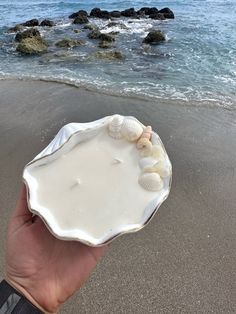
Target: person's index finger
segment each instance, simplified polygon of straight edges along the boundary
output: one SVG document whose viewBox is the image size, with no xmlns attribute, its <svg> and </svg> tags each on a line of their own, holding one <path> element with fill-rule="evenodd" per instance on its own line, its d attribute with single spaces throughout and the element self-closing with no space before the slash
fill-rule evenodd
<svg viewBox="0 0 236 314">
<path fill-rule="evenodd" d="M 32 215 L 28 208 L 27 199 L 27 193 L 26 189 L 25 184 L 22 184 L 21 190 L 18 198 L 15 210 L 13 214 L 13 216 L 14 218 L 19 217 L 26 217 L 26 220 L 28 220 L 29 217 L 32 217 Z M 28 215 L 28 218 L 27 217 Z"/>
</svg>

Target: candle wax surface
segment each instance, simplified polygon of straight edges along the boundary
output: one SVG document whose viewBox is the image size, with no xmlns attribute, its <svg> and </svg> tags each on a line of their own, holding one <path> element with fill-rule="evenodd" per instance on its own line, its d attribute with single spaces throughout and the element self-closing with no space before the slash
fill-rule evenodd
<svg viewBox="0 0 236 314">
<path fill-rule="evenodd" d="M 135 143 L 130 143 L 124 139 L 118 140 L 111 138 L 108 134 L 107 129 L 103 128 L 97 135 L 86 141 L 79 143 L 69 151 L 60 154 L 57 152 L 58 158 L 38 166 L 34 165 L 30 170 L 30 174 L 34 179 L 36 186 L 36 201 L 41 207 L 41 211 L 48 211 L 60 229 L 69 231 L 74 230 L 78 230 L 94 238 L 99 239 L 109 232 L 120 226 L 132 224 L 139 224 L 145 208 L 152 199 L 156 196 L 156 192 L 147 191 L 140 186 L 138 182 L 138 178 L 141 172 L 138 164 L 140 156 Z M 73 136 L 81 136 L 77 134 Z"/>
</svg>

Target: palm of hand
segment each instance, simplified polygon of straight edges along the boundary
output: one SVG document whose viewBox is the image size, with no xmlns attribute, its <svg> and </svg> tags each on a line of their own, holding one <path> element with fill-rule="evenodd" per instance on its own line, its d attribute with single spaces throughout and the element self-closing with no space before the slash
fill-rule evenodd
<svg viewBox="0 0 236 314">
<path fill-rule="evenodd" d="M 54 312 L 58 309 L 59 305 L 67 299 L 86 281 L 97 262 L 106 249 L 106 247 L 92 248 L 78 242 L 70 242 L 58 240 L 50 234 L 41 219 L 37 218 L 32 223 L 32 216 L 28 209 L 26 199 L 26 192 L 24 188 L 19 199 L 14 215 L 12 217 L 8 227 L 6 267 L 6 276 L 7 280 L 24 293 L 31 300 L 49 312 Z"/>
</svg>

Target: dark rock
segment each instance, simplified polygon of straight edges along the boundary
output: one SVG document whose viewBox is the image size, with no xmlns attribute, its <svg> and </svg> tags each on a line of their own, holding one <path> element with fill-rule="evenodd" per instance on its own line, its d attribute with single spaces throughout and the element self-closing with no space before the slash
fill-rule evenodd
<svg viewBox="0 0 236 314">
<path fill-rule="evenodd" d="M 112 31 L 108 33 L 109 35 L 114 36 L 119 34 L 121 32 L 117 31 Z"/>
<path fill-rule="evenodd" d="M 105 10 L 101 10 L 100 8 L 96 8 L 92 9 L 90 13 L 90 17 L 104 18 L 106 19 L 110 18 L 110 14 L 109 12 Z"/>
<path fill-rule="evenodd" d="M 27 29 L 26 31 L 17 33 L 15 37 L 15 41 L 20 42 L 24 39 L 27 38 L 31 38 L 36 37 L 41 38 L 40 33 L 37 29 L 33 28 L 29 28 L 31 29 Z"/>
<path fill-rule="evenodd" d="M 105 28 L 116 27 L 117 26 L 122 29 L 128 29 L 128 27 L 124 24 L 120 22 L 113 22 L 115 21 L 108 23 L 105 27 Z"/>
<path fill-rule="evenodd" d="M 94 30 L 89 33 L 88 36 L 90 39 L 99 39 L 99 37 L 101 34 L 101 32 L 97 29 L 98 30 Z"/>
<path fill-rule="evenodd" d="M 118 18 L 121 17 L 121 12 L 117 10 L 112 11 L 110 12 L 110 16 L 114 18 Z"/>
<path fill-rule="evenodd" d="M 143 7 L 137 11 L 137 14 L 140 15 L 149 15 L 149 12 L 150 8 L 148 7 Z"/>
<path fill-rule="evenodd" d="M 137 15 L 137 14 L 134 8 L 130 8 L 123 11 L 121 11 L 121 15 L 125 17 L 136 17 Z"/>
<path fill-rule="evenodd" d="M 98 38 L 99 39 L 102 41 L 113 42 L 115 40 L 113 36 L 107 34 L 101 33 Z"/>
<path fill-rule="evenodd" d="M 82 31 L 79 29 L 74 29 L 74 33 L 80 33 Z"/>
<path fill-rule="evenodd" d="M 153 14 L 157 14 L 159 12 L 157 8 L 156 7 L 152 7 L 151 9 L 150 7 L 147 14 L 149 15 Z"/>
<path fill-rule="evenodd" d="M 52 27 L 56 25 L 52 20 L 47 19 L 43 20 L 40 24 L 40 26 L 42 26 L 45 27 L 43 26 Z"/>
<path fill-rule="evenodd" d="M 150 31 L 146 37 L 144 38 L 143 43 L 150 44 L 157 44 L 161 42 L 165 41 L 165 35 L 159 30 L 152 30 L 154 31 Z"/>
<path fill-rule="evenodd" d="M 100 17 L 101 11 L 101 9 L 99 8 L 93 8 L 90 13 L 90 16 L 93 17 Z"/>
<path fill-rule="evenodd" d="M 81 16 L 86 16 L 87 18 L 88 14 L 85 10 L 80 10 L 76 12 L 71 14 L 69 17 L 69 18 L 73 19 L 77 17 L 83 15 Z"/>
<path fill-rule="evenodd" d="M 74 19 L 73 24 L 85 24 L 89 23 L 89 21 L 87 17 L 88 16 L 80 15 L 78 16 Z"/>
<path fill-rule="evenodd" d="M 149 18 L 157 20 L 165 20 L 165 17 L 163 13 L 153 13 L 155 14 L 151 14 L 150 13 Z"/>
<path fill-rule="evenodd" d="M 99 59 L 116 60 L 123 60 L 125 58 L 121 52 L 117 51 L 98 51 L 92 55 L 94 56 L 94 57 Z"/>
<path fill-rule="evenodd" d="M 27 27 L 29 27 L 38 26 L 39 24 L 39 23 L 38 19 L 33 19 L 26 21 L 27 22 L 20 24 Z"/>
<path fill-rule="evenodd" d="M 111 42 L 115 40 L 114 37 L 108 34 L 101 33 L 98 29 L 96 30 L 94 30 L 89 33 L 88 36 L 91 39 L 101 39 L 99 40 L 104 41 Z"/>
<path fill-rule="evenodd" d="M 105 41 L 101 41 L 100 43 L 99 41 L 98 47 L 105 49 L 111 48 L 112 46 L 111 42 Z"/>
<path fill-rule="evenodd" d="M 86 44 L 85 43 L 83 40 L 67 39 L 66 38 L 61 40 L 60 40 L 55 43 L 55 46 L 62 48 L 70 48 L 82 45 Z"/>
<path fill-rule="evenodd" d="M 86 24 L 83 28 L 83 29 L 94 30 L 98 30 L 98 27 L 96 25 L 92 24 Z"/>
<path fill-rule="evenodd" d="M 163 13 L 165 18 L 168 19 L 173 19 L 174 18 L 174 14 L 173 11 L 172 11 L 168 8 L 167 7 L 162 9 L 158 12 L 161 13 Z"/>
<path fill-rule="evenodd" d="M 19 52 L 23 54 L 36 54 L 43 53 L 47 52 L 47 45 L 45 41 L 41 38 L 37 37 L 29 37 L 24 39 L 18 44 L 18 45 L 16 49 Z"/>
<path fill-rule="evenodd" d="M 15 33 L 21 31 L 24 27 L 20 24 L 19 24 L 15 25 L 15 26 L 8 29 L 8 33 Z"/>
</svg>

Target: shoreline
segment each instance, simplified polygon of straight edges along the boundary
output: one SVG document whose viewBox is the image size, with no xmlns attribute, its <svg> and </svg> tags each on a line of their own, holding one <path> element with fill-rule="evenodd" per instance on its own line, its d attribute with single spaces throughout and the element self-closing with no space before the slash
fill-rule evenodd
<svg viewBox="0 0 236 314">
<path fill-rule="evenodd" d="M 95 92 L 62 84 L 38 81 L 0 80 L 0 144 L 1 150 L 0 167 L 1 171 L 0 182 L 0 277 L 4 274 L 4 247 L 7 223 L 15 203 L 21 182 L 23 167 L 31 160 L 48 144 L 63 125 L 72 122 L 88 122 L 115 113 L 135 116 L 145 125 L 151 125 L 163 142 L 173 167 L 173 180 L 169 197 L 162 205 L 155 216 L 145 228 L 136 233 L 124 235 L 115 240 L 89 280 L 80 291 L 63 306 L 60 313 L 116 313 L 177 313 L 232 313 L 236 306 L 234 296 L 236 292 L 235 279 L 236 239 L 235 190 L 236 112 L 223 109 L 180 105 L 159 101 L 140 100 L 127 97 L 110 96 Z"/>
<path fill-rule="evenodd" d="M 41 82 L 56 84 L 63 84 L 72 87 L 87 91 L 88 92 L 92 92 L 107 96 L 117 97 L 128 98 L 141 101 L 158 102 L 168 105 L 168 104 L 181 106 L 186 107 L 190 107 L 202 108 L 200 107 L 211 109 L 215 109 L 219 108 L 228 111 L 236 111 L 236 105 L 235 108 L 233 103 L 230 107 L 226 107 L 224 103 L 221 103 L 217 100 L 208 100 L 194 101 L 192 100 L 178 99 L 158 98 L 154 96 L 143 95 L 134 93 L 126 94 L 122 91 L 115 92 L 115 90 L 107 90 L 99 87 L 93 86 L 90 87 L 87 83 L 79 83 L 73 82 L 69 80 L 57 78 L 53 78 L 33 77 L 30 76 L 20 77 L 12 75 L 7 75 L 5 76 L 0 76 L 0 82 L 5 81 Z"/>
</svg>

